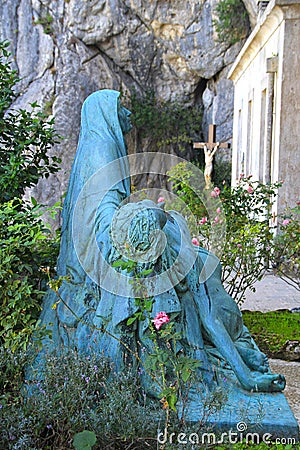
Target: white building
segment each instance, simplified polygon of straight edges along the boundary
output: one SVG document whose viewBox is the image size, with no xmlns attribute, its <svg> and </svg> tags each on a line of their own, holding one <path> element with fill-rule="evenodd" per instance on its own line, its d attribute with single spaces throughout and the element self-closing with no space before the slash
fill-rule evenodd
<svg viewBox="0 0 300 450">
<path fill-rule="evenodd" d="M 260 16 L 257 24 L 238 56 L 229 74 L 229 78 L 234 81 L 235 89 L 233 142 L 233 155 L 232 182 L 234 186 L 241 172 L 247 175 L 252 174 L 254 179 L 266 182 L 284 180 L 283 186 L 280 190 L 278 204 L 276 209 L 281 212 L 288 206 L 295 206 L 295 202 L 300 200 L 300 55 L 300 0 L 271 0 Z"/>
</svg>

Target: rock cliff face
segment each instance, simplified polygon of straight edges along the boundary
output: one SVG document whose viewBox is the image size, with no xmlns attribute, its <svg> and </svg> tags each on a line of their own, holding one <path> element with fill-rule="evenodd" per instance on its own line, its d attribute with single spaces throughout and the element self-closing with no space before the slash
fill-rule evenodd
<svg viewBox="0 0 300 450">
<path fill-rule="evenodd" d="M 70 168 L 76 148 L 80 122 L 80 111 L 83 100 L 94 90 L 105 88 L 121 89 L 129 93 L 135 90 L 140 93 L 152 88 L 157 96 L 165 100 L 177 100 L 192 104 L 204 103 L 203 127 L 206 132 L 208 123 L 217 123 L 217 140 L 231 139 L 233 100 L 233 85 L 226 77 L 230 66 L 241 47 L 242 42 L 230 47 L 218 42 L 212 26 L 212 17 L 216 0 L 28 0 L 2 0 L 0 7 L 1 19 L 0 38 L 11 41 L 11 51 L 15 57 L 15 65 L 21 78 L 19 89 L 21 93 L 14 106 L 23 107 L 36 100 L 49 112 L 55 115 L 58 132 L 64 136 L 64 142 L 54 151 L 60 154 L 63 160 L 63 170 L 41 185 L 38 196 L 40 201 L 49 202 L 56 200 L 65 192 Z M 247 0 L 245 4 L 253 24 L 255 16 L 252 0 Z"/>
</svg>

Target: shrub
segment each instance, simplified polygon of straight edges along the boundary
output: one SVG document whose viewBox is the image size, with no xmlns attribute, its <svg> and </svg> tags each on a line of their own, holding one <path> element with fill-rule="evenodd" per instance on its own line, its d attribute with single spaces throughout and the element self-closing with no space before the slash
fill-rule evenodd
<svg viewBox="0 0 300 450">
<path fill-rule="evenodd" d="M 48 154 L 49 149 L 60 139 L 55 131 L 53 118 L 49 118 L 41 111 L 36 103 L 31 104 L 31 111 L 27 111 L 23 109 L 9 109 L 16 97 L 16 93 L 14 89 L 18 79 L 16 72 L 12 70 L 9 60 L 10 55 L 7 50 L 8 43 L 1 42 L 0 47 L 0 160 L 0 203 L 10 200 L 15 197 L 21 197 L 24 193 L 26 188 L 36 185 L 38 181 L 41 177 L 48 177 L 50 174 L 58 171 L 60 159 L 54 156 L 50 158 Z"/>
<path fill-rule="evenodd" d="M 273 230 L 269 227 L 272 216 L 271 208 L 278 188 L 281 184 L 265 185 L 257 181 L 252 181 L 251 177 L 241 178 L 238 185 L 232 188 L 226 184 L 219 188 L 211 189 L 211 196 L 219 196 L 222 208 L 218 208 L 211 217 L 212 211 L 206 211 L 206 206 L 192 190 L 192 174 L 183 163 L 170 170 L 169 175 L 176 193 L 189 207 L 196 218 L 198 229 L 192 231 L 197 237 L 202 246 L 210 250 L 210 243 L 211 229 L 218 226 L 222 216 L 226 221 L 226 234 L 223 238 L 223 251 L 220 258 L 223 269 L 222 274 L 222 280 L 228 292 L 238 303 L 242 303 L 247 289 L 256 290 L 253 286 L 256 281 L 261 279 L 266 269 L 270 266 L 274 244 L 273 237 Z"/>
<path fill-rule="evenodd" d="M 58 164 L 60 160 L 54 156 L 50 158 L 47 152 L 59 138 L 54 129 L 54 118 L 50 119 L 38 109 L 38 104 L 32 103 L 30 111 L 11 109 L 11 105 L 16 97 L 15 88 L 18 78 L 9 61 L 10 55 L 7 49 L 8 43 L 3 41 L 0 46 L 0 205 L 0 304 L 2 312 L 0 322 L 0 344 L 15 350 L 19 346 L 26 348 L 33 332 L 43 335 L 43 330 L 38 330 L 37 319 L 39 314 L 42 295 L 45 290 L 45 282 L 56 261 L 58 250 L 58 236 L 53 237 L 41 218 L 43 209 L 33 198 L 31 206 L 23 197 L 26 189 L 35 185 L 41 177 L 47 177 L 59 169 Z"/>
<path fill-rule="evenodd" d="M 147 400 L 141 395 L 139 379 L 128 370 L 118 376 L 114 374 L 108 361 L 98 355 L 88 357 L 70 350 L 62 355 L 48 354 L 47 364 L 43 372 L 43 381 L 40 380 L 40 373 L 37 380 L 25 381 L 26 386 L 30 388 L 31 395 L 26 398 L 24 392 L 20 395 L 18 391 L 23 380 L 20 369 L 13 374 L 12 368 L 17 360 L 17 353 L 13 354 L 8 350 L 1 350 L 0 355 L 0 366 L 3 370 L 0 376 L 0 387 L 5 384 L 4 380 L 10 377 L 12 381 L 8 389 L 6 385 L 6 395 L 2 391 L 0 414 L 1 421 L 0 440 L 0 447 L 8 449 L 31 449 L 36 448 L 51 449 L 55 448 L 72 449 L 73 437 L 85 429 L 96 434 L 97 442 L 93 449 L 109 448 L 118 449 L 131 448 L 130 445 L 142 449 L 156 441 L 157 428 L 162 414 L 158 403 Z M 21 363 L 25 358 L 21 351 L 18 359 Z"/>
<path fill-rule="evenodd" d="M 51 270 L 56 263 L 58 248 L 58 235 L 55 239 L 51 234 L 50 229 L 46 227 L 41 218 L 41 209 L 38 205 L 34 206 L 27 205 L 19 199 L 15 199 L 8 202 L 0 204 L 0 303 L 1 307 L 0 330 L 0 343 L 14 350 L 19 346 L 26 348 L 33 332 L 36 332 L 36 337 L 44 335 L 44 330 L 39 328 L 37 322 L 41 308 L 41 302 Z"/>
<path fill-rule="evenodd" d="M 229 294 L 233 296 L 238 303 L 242 303 L 245 297 L 245 293 L 247 289 L 256 290 L 253 286 L 256 281 L 262 278 L 266 270 L 270 265 L 270 257 L 273 245 L 273 231 L 270 226 L 270 222 L 272 218 L 272 205 L 274 201 L 277 190 L 280 184 L 266 185 L 258 181 L 252 181 L 251 177 L 241 178 L 239 184 L 235 187 L 231 188 L 225 185 L 221 195 L 221 199 L 225 214 L 226 220 L 226 239 L 223 254 L 221 260 L 223 267 L 223 280 Z"/>
</svg>

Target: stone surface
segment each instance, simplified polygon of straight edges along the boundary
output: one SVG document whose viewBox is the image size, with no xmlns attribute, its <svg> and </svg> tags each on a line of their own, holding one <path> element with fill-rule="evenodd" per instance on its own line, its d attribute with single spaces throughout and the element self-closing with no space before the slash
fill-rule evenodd
<svg viewBox="0 0 300 450">
<path fill-rule="evenodd" d="M 222 405 L 220 410 L 208 412 L 207 425 L 211 431 L 222 432 L 228 433 L 231 429 L 236 434 L 236 438 L 240 441 L 244 438 L 247 438 L 247 433 L 256 433 L 257 435 L 253 441 L 259 436 L 261 440 L 267 439 L 272 440 L 283 438 L 291 438 L 299 441 L 299 425 L 287 400 L 283 393 L 252 393 L 250 394 L 239 387 L 232 376 L 228 373 L 224 379 L 224 386 L 229 383 L 229 388 L 227 392 L 228 398 Z M 195 421 L 196 416 L 200 421 L 203 414 L 203 409 L 199 408 L 199 403 L 191 401 L 188 406 L 186 412 L 186 419 L 188 420 L 190 415 Z M 276 371 L 282 369 L 282 365 L 274 363 L 271 368 Z M 289 394 L 292 395 L 296 382 L 289 387 Z M 288 373 L 288 368 L 285 368 L 284 374 Z M 294 411 L 299 414 L 299 408 Z M 296 403 L 290 402 L 295 407 Z"/>
<path fill-rule="evenodd" d="M 246 293 L 246 299 L 242 306 L 242 309 L 249 310 L 267 312 L 282 309 L 286 309 L 290 310 L 294 308 L 300 307 L 300 291 L 291 286 L 281 279 L 270 272 L 268 272 L 261 281 L 257 281 L 254 286 L 256 290 L 253 292 L 249 290 Z"/>
<path fill-rule="evenodd" d="M 242 306 L 242 309 L 255 310 L 265 312 L 281 309 L 298 310 L 300 307 L 300 292 L 295 289 L 282 280 L 271 273 L 268 273 L 263 279 L 255 284 L 256 292 L 247 291 L 246 296 L 246 300 Z M 271 369 L 275 372 L 282 373 L 286 378 L 287 383 L 284 394 L 300 426 L 300 362 L 289 362 L 277 359 L 269 359 Z"/>
<path fill-rule="evenodd" d="M 283 349 L 279 352 L 278 357 L 288 361 L 300 361 L 300 342 L 295 340 L 290 340 L 288 341 L 287 341 Z"/>
<path fill-rule="evenodd" d="M 48 203 L 54 202 L 64 194 L 72 161 L 75 153 L 80 121 L 80 110 L 84 99 L 93 91 L 103 88 L 142 93 L 151 88 L 157 96 L 165 100 L 179 100 L 191 105 L 204 103 L 204 130 L 212 120 L 217 124 L 221 139 L 231 140 L 233 101 L 232 83 L 226 79 L 227 72 L 243 43 L 238 43 L 231 47 L 218 42 L 212 24 L 212 18 L 215 1 L 205 0 L 188 0 L 184 3 L 180 0 L 169 1 L 161 0 L 53 0 L 7 0 L 0 3 L 1 24 L 0 29 L 0 38 L 11 41 L 11 50 L 15 57 L 13 64 L 22 78 L 19 87 L 23 94 L 16 102 L 16 106 L 27 107 L 29 101 L 37 101 L 55 115 L 58 132 L 64 136 L 64 141 L 54 152 L 63 158 L 63 170 L 46 182 L 41 182 L 35 196 Z M 244 0 L 253 25 L 256 17 L 254 0 Z M 138 143 L 133 138 L 131 151 Z M 137 150 L 145 150 L 146 142 Z"/>
<path fill-rule="evenodd" d="M 300 425 L 300 362 L 287 362 L 282 360 L 276 359 L 269 359 L 271 369 L 275 372 L 279 372 L 285 375 L 287 383 L 284 393 L 299 425 Z"/>
</svg>

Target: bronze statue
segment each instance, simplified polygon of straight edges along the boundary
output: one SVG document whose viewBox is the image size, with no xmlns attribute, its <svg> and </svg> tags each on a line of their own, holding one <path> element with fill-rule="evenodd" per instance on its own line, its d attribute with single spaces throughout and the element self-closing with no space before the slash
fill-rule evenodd
<svg viewBox="0 0 300 450">
<path fill-rule="evenodd" d="M 235 302 L 225 290 L 221 282 L 221 267 L 215 256 L 203 249 L 193 245 L 186 221 L 180 214 L 174 211 L 166 212 L 149 199 L 135 204 L 126 204 L 126 199 L 130 194 L 130 176 L 126 146 L 123 135 L 131 129 L 130 112 L 120 104 L 118 91 L 100 90 L 88 97 L 83 106 L 81 128 L 78 146 L 70 177 L 67 195 L 64 203 L 61 247 L 57 268 L 58 277 L 66 277 L 59 291 L 61 299 L 56 309 L 51 308 L 58 299 L 51 290 L 46 296 L 40 321 L 52 330 L 52 339 L 45 340 L 43 350 L 38 357 L 38 361 L 42 362 L 46 350 L 72 347 L 88 354 L 93 351 L 105 354 L 113 361 L 117 371 L 121 370 L 133 355 L 126 350 L 140 354 L 142 348 L 151 350 L 146 321 L 134 331 L 125 322 L 138 310 L 134 300 L 126 287 L 132 286 L 132 275 L 112 268 L 113 264 L 123 256 L 129 259 L 138 254 L 140 272 L 145 268 L 151 268 L 153 274 L 145 281 L 158 283 L 159 289 L 154 296 L 152 318 L 160 310 L 172 315 L 182 333 L 179 351 L 201 362 L 199 370 L 203 381 L 209 383 L 222 366 L 230 366 L 243 388 L 248 391 L 282 391 L 285 386 L 284 376 L 270 373 L 266 356 L 260 352 L 243 323 L 242 316 Z M 200 275 L 213 262 L 213 272 L 203 282 Z M 122 292 L 118 291 L 118 285 L 126 280 Z M 122 255 L 122 246 L 128 250 L 126 256 Z M 99 255 L 94 252 L 95 244 L 99 250 Z"/>
</svg>

